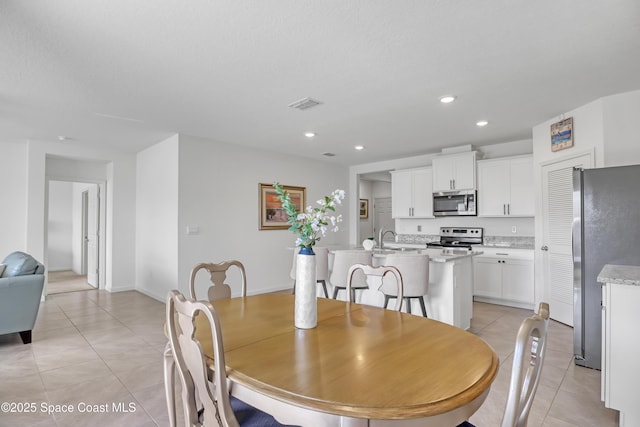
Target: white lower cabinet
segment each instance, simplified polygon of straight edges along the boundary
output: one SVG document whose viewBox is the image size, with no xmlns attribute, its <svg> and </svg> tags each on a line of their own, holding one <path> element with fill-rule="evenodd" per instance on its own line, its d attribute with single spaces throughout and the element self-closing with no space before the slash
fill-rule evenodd
<svg viewBox="0 0 640 427">
<path fill-rule="evenodd" d="M 640 304 L 640 286 L 614 283 L 606 283 L 603 287 L 602 369 L 601 374 L 602 399 L 605 403 L 605 407 L 619 410 L 619 427 L 640 427 L 640 407 L 637 392 L 637 388 L 640 381 L 640 371 L 638 367 L 638 360 L 640 356 L 640 341 L 638 337 L 637 325 L 640 318 L 638 311 Z"/>
<path fill-rule="evenodd" d="M 502 250 L 488 249 L 482 248 L 483 254 L 474 257 L 474 300 L 532 309 L 534 305 L 534 277 L 533 250 L 517 249 Z"/>
</svg>

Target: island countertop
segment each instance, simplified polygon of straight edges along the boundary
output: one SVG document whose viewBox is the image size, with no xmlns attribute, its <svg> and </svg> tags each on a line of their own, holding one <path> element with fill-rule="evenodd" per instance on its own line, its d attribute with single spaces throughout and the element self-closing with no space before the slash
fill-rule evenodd
<svg viewBox="0 0 640 427">
<path fill-rule="evenodd" d="M 598 275 L 596 280 L 601 283 L 619 284 L 640 286 L 640 266 L 620 265 L 606 264 Z"/>
<path fill-rule="evenodd" d="M 424 254 L 429 255 L 429 261 L 443 263 L 458 260 L 464 258 L 482 254 L 482 251 L 475 251 L 448 249 L 429 248 L 425 249 L 413 250 L 375 249 L 372 252 L 374 257 L 384 257 L 390 254 L 400 254 L 398 255 L 407 254 L 407 255 L 414 254 Z"/>
<path fill-rule="evenodd" d="M 401 254 L 405 253 L 410 254 L 420 253 L 429 255 L 430 261 L 437 262 L 448 262 L 463 258 L 482 254 L 482 251 L 450 248 L 425 248 L 424 245 L 411 245 L 395 243 L 385 243 L 386 249 L 375 248 L 373 251 L 373 256 L 384 256 L 388 254 Z"/>
</svg>

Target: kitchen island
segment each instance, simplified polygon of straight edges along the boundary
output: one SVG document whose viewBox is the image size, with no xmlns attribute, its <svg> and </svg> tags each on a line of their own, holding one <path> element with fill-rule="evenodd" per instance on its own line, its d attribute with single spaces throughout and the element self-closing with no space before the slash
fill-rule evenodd
<svg viewBox="0 0 640 427">
<path fill-rule="evenodd" d="M 429 289 L 425 301 L 428 317 L 464 329 L 469 329 L 473 310 L 473 270 L 472 257 L 483 253 L 478 251 L 447 249 L 429 249 L 396 245 L 387 245 L 388 249 L 377 249 L 373 251 L 374 265 L 385 265 L 385 258 L 387 254 L 418 253 L 429 255 Z M 417 307 L 412 307 L 412 313 L 419 313 L 418 302 L 414 301 Z"/>
</svg>

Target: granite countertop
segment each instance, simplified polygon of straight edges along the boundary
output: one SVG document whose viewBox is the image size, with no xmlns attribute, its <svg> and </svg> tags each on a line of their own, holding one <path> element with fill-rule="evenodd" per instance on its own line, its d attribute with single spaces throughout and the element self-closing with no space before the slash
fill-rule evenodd
<svg viewBox="0 0 640 427">
<path fill-rule="evenodd" d="M 432 262 L 436 262 L 443 263 L 457 260 L 463 258 L 482 254 L 482 251 L 472 251 L 452 249 L 429 248 L 425 249 L 410 248 L 406 250 L 382 249 L 377 248 L 372 251 L 374 257 L 383 258 L 390 254 L 408 255 L 415 254 L 424 254 L 429 255 L 429 260 Z"/>
<path fill-rule="evenodd" d="M 640 286 L 640 266 L 618 265 L 606 264 L 597 277 L 597 281 L 601 283 L 632 285 Z"/>
<path fill-rule="evenodd" d="M 513 241 L 511 242 L 485 242 L 481 244 L 474 245 L 474 249 L 476 247 L 482 248 L 483 247 L 492 248 L 515 249 L 524 249 L 533 250 L 534 246 L 533 242 L 525 241 Z M 400 242 L 384 241 L 384 248 L 425 248 L 427 243 L 406 243 Z"/>
<path fill-rule="evenodd" d="M 518 249 L 535 249 L 535 240 L 533 236 L 507 236 L 485 235 L 482 244 L 476 246 L 491 248 Z M 385 241 L 383 245 L 391 247 L 394 245 L 410 247 L 425 247 L 427 243 L 434 241 L 436 242 L 440 240 L 440 236 L 436 235 L 422 235 L 404 234 L 398 235 L 396 241 Z"/>
<path fill-rule="evenodd" d="M 492 248 L 516 249 L 528 249 L 532 250 L 534 249 L 534 245 L 533 244 L 525 243 L 482 243 L 484 244 L 478 246 Z"/>
</svg>

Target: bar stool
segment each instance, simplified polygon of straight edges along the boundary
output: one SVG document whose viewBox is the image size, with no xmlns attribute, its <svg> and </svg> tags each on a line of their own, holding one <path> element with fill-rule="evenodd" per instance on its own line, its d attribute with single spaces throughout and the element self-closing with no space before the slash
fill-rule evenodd
<svg viewBox="0 0 640 427">
<path fill-rule="evenodd" d="M 333 266 L 329 277 L 329 281 L 333 287 L 333 299 L 337 299 L 338 291 L 347 289 L 348 272 L 350 267 L 355 264 L 363 264 L 372 265 L 372 252 L 363 250 L 335 250 L 334 257 Z M 367 284 L 366 277 L 361 271 L 357 271 L 353 278 L 351 289 L 351 300 L 355 302 L 356 289 L 367 289 Z"/>
</svg>

